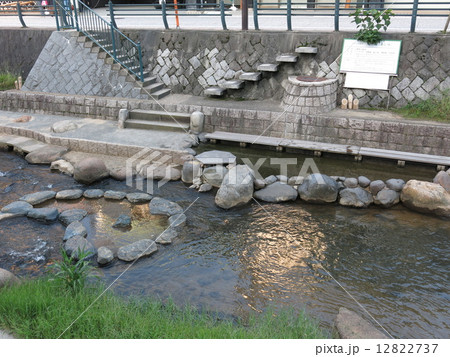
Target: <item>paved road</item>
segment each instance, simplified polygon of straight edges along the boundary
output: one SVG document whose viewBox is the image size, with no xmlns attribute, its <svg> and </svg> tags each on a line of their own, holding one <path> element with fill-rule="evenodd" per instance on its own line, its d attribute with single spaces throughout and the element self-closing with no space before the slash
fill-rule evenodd
<svg viewBox="0 0 450 357">
<path fill-rule="evenodd" d="M 302 31 L 334 31 L 334 20 L 332 16 L 328 17 L 299 16 L 292 19 L 292 24 L 293 30 Z M 116 21 L 119 28 L 128 29 L 164 29 L 162 17 L 117 17 Z M 183 29 L 217 30 L 222 28 L 219 16 L 199 16 L 197 17 L 180 17 L 180 27 Z M 418 17 L 417 22 L 416 31 L 424 33 L 435 33 L 443 30 L 446 21 L 446 17 Z M 283 16 L 259 16 L 259 26 L 261 30 L 286 30 L 286 18 Z M 29 16 L 24 18 L 27 26 L 31 28 L 56 28 L 54 17 Z M 410 17 L 394 17 L 390 26 L 388 32 L 409 32 L 410 26 Z M 227 17 L 227 25 L 230 30 L 240 30 L 241 26 L 241 22 L 240 11 L 235 11 L 232 16 Z M 21 27 L 20 23 L 17 17 L 13 16 L 2 17 L 0 19 L 0 27 L 6 28 L 17 27 Z M 346 17 L 340 17 L 340 31 L 355 31 L 355 24 L 351 24 L 351 19 Z M 109 21 L 106 8 L 96 9 L 97 13 Z M 249 28 L 254 30 L 252 12 L 250 9 L 249 14 Z M 175 29 L 175 17 L 169 17 L 169 26 Z"/>
</svg>

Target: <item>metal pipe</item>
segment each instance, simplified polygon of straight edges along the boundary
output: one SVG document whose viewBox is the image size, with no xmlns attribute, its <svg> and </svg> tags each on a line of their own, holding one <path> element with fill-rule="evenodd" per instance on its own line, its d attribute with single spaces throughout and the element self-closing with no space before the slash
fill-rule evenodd
<svg viewBox="0 0 450 357">
<path fill-rule="evenodd" d="M 17 10 L 20 22 L 21 22 L 22 26 L 22 27 L 26 28 L 27 27 L 23 19 L 22 13 L 21 6 L 19 1 L 17 1 Z"/>
<path fill-rule="evenodd" d="M 253 0 L 253 12 L 254 26 L 255 30 L 259 30 L 258 13 L 258 0 Z"/>
<path fill-rule="evenodd" d="M 340 0 L 335 0 L 335 5 L 334 22 L 334 29 L 335 31 L 339 31 L 339 19 L 340 13 L 339 15 L 340 9 Z"/>
<path fill-rule="evenodd" d="M 414 0 L 413 6 L 411 19 L 411 23 L 410 32 L 413 33 L 415 32 L 416 24 L 416 20 L 417 16 L 418 6 L 419 0 Z"/>
<path fill-rule="evenodd" d="M 166 30 L 170 29 L 169 28 L 169 26 L 167 20 L 166 3 L 166 1 L 164 0 L 162 0 L 162 4 L 161 2 L 162 8 L 162 12 L 163 22 Z"/>
<path fill-rule="evenodd" d="M 223 30 L 227 30 L 227 28 L 225 16 L 225 11 L 224 0 L 221 0 L 220 3 L 221 20 L 222 24 Z"/>
<path fill-rule="evenodd" d="M 242 25 L 242 30 L 248 30 L 248 0 L 241 0 L 241 7 Z"/>
<path fill-rule="evenodd" d="M 291 0 L 287 0 L 287 29 L 288 31 L 292 31 L 292 24 L 291 20 L 292 12 L 292 7 Z"/>
</svg>

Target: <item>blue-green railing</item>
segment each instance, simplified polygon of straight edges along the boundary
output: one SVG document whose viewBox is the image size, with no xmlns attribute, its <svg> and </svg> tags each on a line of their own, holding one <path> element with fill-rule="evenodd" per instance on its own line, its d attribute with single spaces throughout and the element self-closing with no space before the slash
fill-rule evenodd
<svg viewBox="0 0 450 357">
<path fill-rule="evenodd" d="M 17 16 L 23 28 L 27 28 L 25 21 L 24 16 L 53 16 L 54 12 L 53 6 L 44 6 L 32 4 L 28 1 L 17 1 L 17 2 L 0 6 L 0 16 Z"/>
<path fill-rule="evenodd" d="M 222 28 L 227 31 L 226 17 L 231 15 L 228 11 L 223 0 L 219 0 L 217 4 L 179 4 L 175 5 L 174 3 L 167 4 L 165 0 L 162 0 L 161 5 L 149 4 L 141 4 L 137 5 L 129 4 L 113 4 L 110 0 L 108 16 L 109 15 L 113 24 L 117 24 L 115 20 L 116 16 L 121 16 L 125 17 L 130 16 L 154 16 L 161 17 L 163 24 L 166 29 L 169 29 L 168 20 L 169 16 L 173 17 L 198 16 L 220 16 Z"/>
<path fill-rule="evenodd" d="M 81 1 L 78 1 L 78 7 L 79 11 L 75 11 L 76 29 L 81 32 L 89 38 L 112 57 L 115 61 L 137 77 L 140 81 L 144 82 L 144 74 L 142 58 L 142 51 L 140 43 L 136 43 L 116 28 L 112 22 L 110 23 L 98 15 Z"/>
</svg>

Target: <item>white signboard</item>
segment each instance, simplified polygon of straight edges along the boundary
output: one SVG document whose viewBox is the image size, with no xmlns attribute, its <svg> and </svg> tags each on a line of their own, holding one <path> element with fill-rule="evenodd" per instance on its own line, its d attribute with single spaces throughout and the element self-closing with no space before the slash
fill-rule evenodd
<svg viewBox="0 0 450 357">
<path fill-rule="evenodd" d="M 349 88 L 354 88 L 374 90 L 388 90 L 389 80 L 390 75 L 386 74 L 368 73 L 364 73 L 346 72 L 344 87 Z"/>
<path fill-rule="evenodd" d="M 341 62 L 340 69 L 341 72 L 353 72 L 376 73 L 393 75 L 397 75 L 399 59 L 401 47 L 401 41 L 395 40 L 389 40 L 383 41 L 376 45 L 371 45 L 352 39 L 344 39 Z"/>
</svg>

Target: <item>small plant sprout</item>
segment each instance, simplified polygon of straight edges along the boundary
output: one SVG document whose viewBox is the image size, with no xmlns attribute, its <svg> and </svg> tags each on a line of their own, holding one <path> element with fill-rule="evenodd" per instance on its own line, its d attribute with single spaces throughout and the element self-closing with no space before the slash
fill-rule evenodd
<svg viewBox="0 0 450 357">
<path fill-rule="evenodd" d="M 64 288 L 74 293 L 80 292 L 84 288 L 86 280 L 88 276 L 91 269 L 89 262 L 85 260 L 90 254 L 89 252 L 86 252 L 79 249 L 77 253 L 78 261 L 73 257 L 69 257 L 64 249 L 61 250 L 63 260 L 61 262 L 54 264 L 57 270 L 56 275 L 56 281 L 60 282 Z"/>
<path fill-rule="evenodd" d="M 370 45 L 376 44 L 382 41 L 380 30 L 386 31 L 388 27 L 391 23 L 391 17 L 395 15 L 390 8 L 382 11 L 375 9 L 363 9 L 359 8 L 354 12 L 348 15 L 353 18 L 352 22 L 354 22 L 359 30 L 355 37 L 359 41 L 365 42 Z"/>
</svg>

